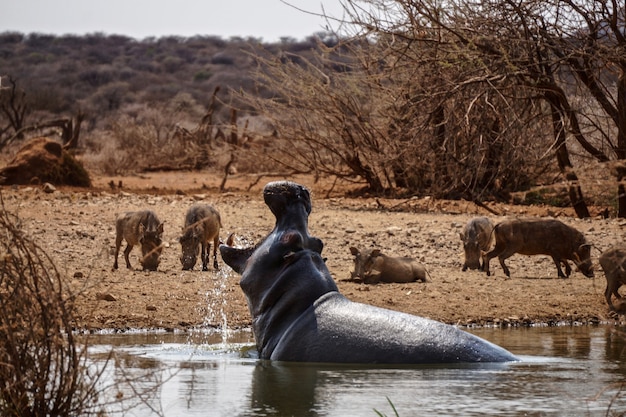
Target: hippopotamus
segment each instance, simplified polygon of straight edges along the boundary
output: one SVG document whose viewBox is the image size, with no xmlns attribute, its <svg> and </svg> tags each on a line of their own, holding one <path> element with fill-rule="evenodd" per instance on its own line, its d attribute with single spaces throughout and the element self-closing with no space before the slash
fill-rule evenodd
<svg viewBox="0 0 626 417">
<path fill-rule="evenodd" d="M 308 220 L 312 207 L 309 189 L 303 186 L 289 181 L 270 182 L 263 189 L 264 200 L 277 220 L 273 229 L 256 247 L 238 248 L 227 245 L 219 245 L 223 261 L 241 275 L 240 286 L 245 294 L 252 319 L 252 326 L 259 358 L 275 361 L 312 362 L 322 363 L 417 364 L 495 362 L 518 361 L 517 357 L 497 345 L 450 325 L 417 316 L 351 301 L 340 293 L 322 257 L 323 241 L 308 234 Z"/>
</svg>

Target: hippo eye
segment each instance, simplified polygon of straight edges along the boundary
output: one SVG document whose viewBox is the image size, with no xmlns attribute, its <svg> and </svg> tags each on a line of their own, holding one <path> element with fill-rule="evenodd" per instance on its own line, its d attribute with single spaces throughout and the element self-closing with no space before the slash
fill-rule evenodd
<svg viewBox="0 0 626 417">
<path fill-rule="evenodd" d="M 295 256 L 295 252 L 291 251 L 289 252 L 283 256 L 284 261 L 289 263 L 289 262 L 293 261 Z"/>
</svg>

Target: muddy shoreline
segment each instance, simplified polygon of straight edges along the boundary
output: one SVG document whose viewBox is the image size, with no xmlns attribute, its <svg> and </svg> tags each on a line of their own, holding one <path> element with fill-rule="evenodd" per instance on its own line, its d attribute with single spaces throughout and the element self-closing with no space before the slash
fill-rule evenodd
<svg viewBox="0 0 626 417">
<path fill-rule="evenodd" d="M 239 277 L 218 258 L 220 269 L 202 272 L 198 264 L 193 271 L 182 271 L 178 241 L 187 207 L 200 201 L 214 205 L 221 213 L 223 223 L 222 240 L 234 232 L 237 246 L 249 246 L 260 240 L 272 229 L 274 220 L 261 195 L 264 180 L 251 187 L 253 177 L 231 178 L 227 192 L 218 192 L 220 177 L 194 173 L 171 173 L 137 177 L 96 178 L 92 189 L 59 188 L 51 194 L 36 186 L 4 187 L 2 191 L 5 208 L 18 215 L 27 234 L 49 254 L 67 281 L 68 288 L 76 295 L 76 328 L 85 332 L 121 331 L 186 331 L 227 327 L 233 329 L 249 328 L 250 318 L 245 298 L 238 284 Z M 327 264 L 341 292 L 351 300 L 418 315 L 460 326 L 590 325 L 624 323 L 624 316 L 611 315 L 604 299 L 605 277 L 600 269 L 592 280 L 575 271 L 569 279 L 558 279 L 552 259 L 541 256 L 531 257 L 516 255 L 507 261 L 512 275 L 508 280 L 496 260 L 492 260 L 490 277 L 479 271 L 462 272 L 463 254 L 459 233 L 466 222 L 476 215 L 488 215 L 496 222 L 516 216 L 552 216 L 580 230 L 597 249 L 591 254 L 595 264 L 600 251 L 624 241 L 626 222 L 622 219 L 577 219 L 564 208 L 494 205 L 491 210 L 502 214 L 495 215 L 469 202 L 414 199 L 403 201 L 368 198 L 346 198 L 340 189 L 305 178 L 295 178 L 312 189 L 313 211 L 309 220 L 310 232 L 324 241 Z M 158 272 L 127 270 L 122 261 L 118 270 L 112 270 L 115 236 L 114 218 L 118 213 L 146 208 L 154 209 L 165 224 L 164 240 L 166 244 Z M 353 264 L 349 246 L 379 247 L 389 254 L 415 257 L 426 267 L 432 279 L 425 283 L 367 285 L 349 280 Z M 135 248 L 131 254 L 131 263 L 137 268 L 139 249 Z M 108 186 L 122 181 L 123 189 Z"/>
</svg>

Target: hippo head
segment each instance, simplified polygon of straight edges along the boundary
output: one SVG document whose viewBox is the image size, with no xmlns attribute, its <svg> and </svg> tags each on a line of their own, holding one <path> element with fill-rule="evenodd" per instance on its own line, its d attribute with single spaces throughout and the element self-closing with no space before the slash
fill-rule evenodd
<svg viewBox="0 0 626 417">
<path fill-rule="evenodd" d="M 266 255 L 272 255 L 278 252 L 266 253 L 261 253 L 260 249 L 264 247 L 266 251 L 271 248 L 273 243 L 280 241 L 291 242 L 290 249 L 294 249 L 294 254 L 300 250 L 310 250 L 320 254 L 324 246 L 320 239 L 308 235 L 308 217 L 311 211 L 310 193 L 306 187 L 289 181 L 269 182 L 264 188 L 264 200 L 276 218 L 276 223 L 272 232 L 255 248 L 237 249 L 227 245 L 220 245 L 220 251 L 225 262 L 238 273 L 242 275 L 242 282 L 244 272 L 250 272 L 250 266 L 255 266 L 253 262 Z M 256 256 L 251 256 L 257 252 Z"/>
<path fill-rule="evenodd" d="M 144 270 L 156 271 L 160 261 L 159 260 L 163 247 L 162 243 L 163 223 L 160 223 L 156 229 L 145 229 L 144 225 L 140 223 L 139 226 L 139 242 L 141 246 L 142 256 L 140 262 Z"/>
<path fill-rule="evenodd" d="M 308 235 L 308 217 L 311 211 L 310 193 L 307 188 L 296 183 L 283 181 L 268 183 L 264 189 L 264 200 L 276 218 L 276 224 L 271 233 L 255 247 L 242 249 L 220 244 L 221 256 L 225 263 L 242 275 L 240 285 L 246 296 L 253 321 L 253 327 L 259 353 L 273 348 L 280 336 L 300 314 L 312 306 L 313 302 L 322 295 L 332 291 L 337 291 L 337 287 L 330 274 L 321 255 L 323 244 L 320 239 Z"/>
</svg>

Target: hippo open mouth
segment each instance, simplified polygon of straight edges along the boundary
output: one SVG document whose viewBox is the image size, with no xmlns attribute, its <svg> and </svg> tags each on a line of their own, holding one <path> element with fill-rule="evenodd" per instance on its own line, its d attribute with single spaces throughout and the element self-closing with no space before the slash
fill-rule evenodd
<svg viewBox="0 0 626 417">
<path fill-rule="evenodd" d="M 274 229 L 256 247 L 243 249 L 220 245 L 223 261 L 241 275 L 240 285 L 245 294 L 252 317 L 252 326 L 260 358 L 285 361 L 346 363 L 368 363 L 399 364 L 469 362 L 502 362 L 518 360 L 515 356 L 505 350 L 482 339 L 443 323 L 407 314 L 353 302 L 341 295 L 321 256 L 323 242 L 308 234 L 308 217 L 312 209 L 310 194 L 306 187 L 292 182 L 282 181 L 267 184 L 264 189 L 264 200 L 276 218 Z"/>
<path fill-rule="evenodd" d="M 311 203 L 310 194 L 307 188 L 301 185 L 289 181 L 269 182 L 264 188 L 263 192 L 265 202 L 279 222 L 285 214 L 289 206 L 302 203 L 308 216 L 311 211 Z"/>
<path fill-rule="evenodd" d="M 296 183 L 288 181 L 270 182 L 263 189 L 264 200 L 276 218 L 276 222 L 275 231 L 279 230 L 287 233 L 289 229 L 297 230 L 300 234 L 302 238 L 302 247 L 305 249 L 310 249 L 321 254 L 324 245 L 320 239 L 312 237 L 308 234 L 308 217 L 311 212 L 312 207 L 309 190 L 305 187 Z"/>
</svg>

